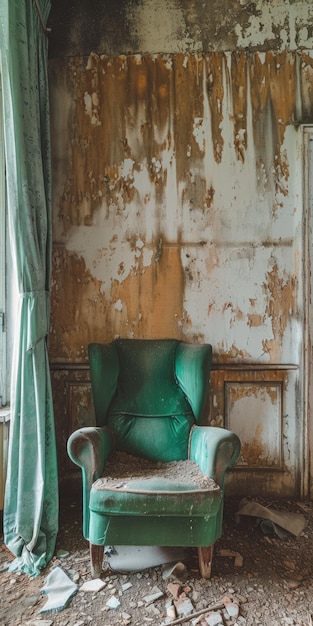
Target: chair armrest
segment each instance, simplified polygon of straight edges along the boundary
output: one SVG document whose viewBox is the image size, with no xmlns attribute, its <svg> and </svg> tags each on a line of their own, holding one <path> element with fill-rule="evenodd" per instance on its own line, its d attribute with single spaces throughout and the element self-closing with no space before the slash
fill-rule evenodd
<svg viewBox="0 0 313 626">
<path fill-rule="evenodd" d="M 236 434 L 224 428 L 204 426 L 194 426 L 191 432 L 189 450 L 189 458 L 198 464 L 203 474 L 214 479 L 219 486 L 223 489 L 226 470 L 234 464 L 239 456 L 241 445 L 239 438 Z"/>
<path fill-rule="evenodd" d="M 105 463 L 109 455 L 114 450 L 114 444 L 113 435 L 110 429 L 106 427 L 86 427 L 77 430 L 68 438 L 67 447 L 68 454 L 72 461 L 81 468 L 82 472 L 83 494 L 83 533 L 85 538 L 88 539 L 89 531 L 89 500 L 90 490 L 93 482 L 101 476 L 104 468 Z"/>
</svg>

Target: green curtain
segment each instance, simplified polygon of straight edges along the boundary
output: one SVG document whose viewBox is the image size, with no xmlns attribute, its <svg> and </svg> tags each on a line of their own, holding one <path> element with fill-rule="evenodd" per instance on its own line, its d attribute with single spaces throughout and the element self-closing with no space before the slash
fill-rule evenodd
<svg viewBox="0 0 313 626">
<path fill-rule="evenodd" d="M 11 248 L 19 294 L 19 300 L 11 388 L 11 416 L 8 467 L 4 511 L 4 537 L 6 545 L 15 556 L 12 569 L 37 575 L 53 556 L 58 528 L 58 489 L 56 449 L 51 384 L 47 351 L 47 339 L 49 327 L 49 300 L 51 265 L 51 193 L 49 111 L 47 69 L 47 38 L 43 28 L 35 0 L 0 0 L 0 73 L 2 82 L 9 231 Z M 51 0 L 37 0 L 45 24 L 51 8 Z"/>
</svg>

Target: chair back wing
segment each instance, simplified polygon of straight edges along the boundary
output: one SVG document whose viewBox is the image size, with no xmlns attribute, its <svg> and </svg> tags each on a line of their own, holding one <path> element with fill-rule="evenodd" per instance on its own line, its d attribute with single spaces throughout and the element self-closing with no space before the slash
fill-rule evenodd
<svg viewBox="0 0 313 626">
<path fill-rule="evenodd" d="M 112 400 L 117 390 L 117 384 L 119 373 L 119 360 L 117 348 L 114 342 L 108 344 L 92 343 L 88 345 L 88 352 L 91 377 L 92 391 L 96 422 L 96 426 L 103 426 L 107 424 L 108 410 Z"/>
<path fill-rule="evenodd" d="M 175 363 L 176 377 L 182 390 L 183 390 L 192 408 L 196 423 L 199 425 L 203 422 L 205 404 L 208 396 L 208 390 L 210 374 L 212 362 L 212 346 L 208 344 L 203 344 L 199 345 L 180 342 L 177 347 Z"/>
</svg>

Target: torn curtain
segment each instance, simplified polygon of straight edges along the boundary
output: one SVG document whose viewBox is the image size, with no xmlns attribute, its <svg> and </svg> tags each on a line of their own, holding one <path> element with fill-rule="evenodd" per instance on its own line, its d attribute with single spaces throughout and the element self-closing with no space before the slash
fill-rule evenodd
<svg viewBox="0 0 313 626">
<path fill-rule="evenodd" d="M 49 326 L 49 299 L 51 260 L 50 150 L 47 66 L 47 40 L 38 11 L 39 6 L 44 21 L 48 18 L 51 4 L 49 0 L 37 0 L 38 8 L 35 1 L 0 0 L 0 68 L 3 102 L 9 236 L 19 294 L 18 319 L 16 330 L 11 389 L 11 419 L 8 466 L 4 511 L 4 537 L 6 545 L 16 557 L 12 568 L 35 575 L 47 564 L 54 552 L 58 526 L 58 490 L 56 449 L 51 385 L 46 343 Z"/>
</svg>

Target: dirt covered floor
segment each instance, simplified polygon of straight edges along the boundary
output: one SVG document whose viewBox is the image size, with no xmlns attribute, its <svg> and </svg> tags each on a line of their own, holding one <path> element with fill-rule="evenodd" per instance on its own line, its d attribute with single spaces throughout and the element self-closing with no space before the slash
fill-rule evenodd
<svg viewBox="0 0 313 626">
<path fill-rule="evenodd" d="M 61 497 L 60 528 L 55 557 L 42 574 L 34 579 L 8 571 L 13 558 L 1 541 L 0 552 L 0 626 L 93 626 L 122 624 L 131 626 L 177 624 L 195 625 L 282 626 L 287 625 L 312 626 L 313 602 L 313 504 L 288 501 L 259 502 L 274 509 L 294 512 L 306 516 L 306 527 L 298 537 L 289 534 L 283 539 L 274 534 L 264 534 L 254 518 L 247 516 L 236 516 L 240 499 L 226 498 L 222 538 L 216 543 L 212 576 L 210 580 L 201 579 L 197 566 L 197 554 L 195 550 L 187 550 L 182 561 L 171 566 L 160 565 L 128 573 L 115 572 L 105 565 L 99 590 L 82 591 L 83 584 L 90 580 L 88 546 L 81 534 L 81 502 L 79 492 L 71 490 L 71 495 L 64 493 Z M 47 602 L 47 596 L 41 591 L 52 568 L 60 568 L 77 586 L 77 590 L 63 610 L 56 612 L 40 612 Z"/>
</svg>

